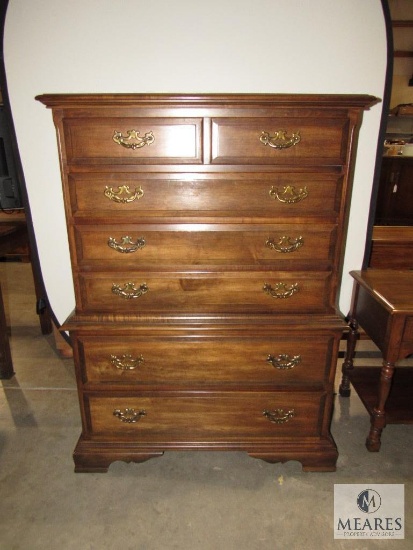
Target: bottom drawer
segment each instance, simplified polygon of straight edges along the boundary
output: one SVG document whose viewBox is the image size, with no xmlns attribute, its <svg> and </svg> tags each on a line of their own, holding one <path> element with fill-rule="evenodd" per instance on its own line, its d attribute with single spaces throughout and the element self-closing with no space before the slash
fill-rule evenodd
<svg viewBox="0 0 413 550">
<path fill-rule="evenodd" d="M 312 436 L 319 435 L 321 430 L 326 394 L 321 392 L 258 392 L 260 393 L 242 392 L 236 393 L 205 395 L 152 395 L 109 397 L 85 397 L 85 408 L 91 436 L 109 437 L 113 439 L 130 439 L 142 442 L 200 442 L 251 440 L 258 438 L 271 438 L 279 436 Z"/>
</svg>

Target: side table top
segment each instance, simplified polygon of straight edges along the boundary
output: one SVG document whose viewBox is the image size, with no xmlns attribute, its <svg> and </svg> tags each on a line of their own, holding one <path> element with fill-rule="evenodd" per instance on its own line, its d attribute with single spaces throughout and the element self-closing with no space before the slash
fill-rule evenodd
<svg viewBox="0 0 413 550">
<path fill-rule="evenodd" d="M 369 292 L 390 311 L 404 313 L 413 313 L 413 270 L 375 269 L 366 269 L 368 270 L 352 271 L 349 273 L 357 282 Z"/>
</svg>

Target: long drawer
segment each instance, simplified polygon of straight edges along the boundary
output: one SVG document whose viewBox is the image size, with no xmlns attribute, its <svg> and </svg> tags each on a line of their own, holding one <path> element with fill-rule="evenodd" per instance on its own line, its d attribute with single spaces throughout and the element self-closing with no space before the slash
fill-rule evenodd
<svg viewBox="0 0 413 550">
<path fill-rule="evenodd" d="M 320 434 L 322 420 L 324 409 L 325 394 L 321 392 L 286 392 L 270 393 L 235 392 L 226 394 L 194 395 L 150 395 L 144 394 L 127 396 L 121 395 L 117 397 L 85 396 L 86 422 L 89 428 L 91 436 L 111 437 L 115 440 L 128 439 L 156 442 L 166 441 L 170 443 L 196 441 L 236 441 L 241 438 L 246 439 L 270 438 L 288 436 L 298 437 L 303 436 L 311 437 Z"/>
<path fill-rule="evenodd" d="M 72 173 L 68 178 L 68 188 L 71 211 L 74 216 L 88 219 L 101 217 L 106 220 L 112 217 L 118 221 L 128 219 L 136 220 L 136 216 L 180 216 L 227 216 L 243 218 L 252 217 L 268 217 L 287 218 L 298 217 L 315 218 L 326 217 L 334 220 L 338 214 L 343 183 L 342 175 L 333 174 L 282 173 L 234 174 L 170 174 L 118 173 L 114 174 L 96 173 Z"/>
<path fill-rule="evenodd" d="M 201 118 L 149 118 L 121 117 L 94 118 L 69 118 L 64 120 L 64 135 L 66 146 L 67 159 L 69 163 L 80 164 L 90 163 L 97 164 L 169 164 L 180 163 L 198 164 L 202 163 L 202 127 L 203 123 Z"/>
<path fill-rule="evenodd" d="M 302 267 L 314 270 L 331 269 L 336 237 L 336 226 L 324 224 L 271 224 L 265 225 L 225 224 L 175 224 L 153 225 L 149 224 L 93 226 L 79 224 L 73 231 L 78 265 L 105 265 L 105 269 L 113 269 L 136 268 L 141 265 L 171 266 L 200 265 L 257 265 L 261 264 L 281 266 L 286 263 L 301 263 Z"/>
<path fill-rule="evenodd" d="M 75 287 L 77 311 L 105 311 L 128 312 L 132 314 L 153 312 L 212 313 L 275 313 L 301 312 L 310 313 L 333 311 L 330 294 L 330 272 L 279 272 L 263 271 L 203 272 L 196 273 L 144 272 L 97 273 L 83 272 L 78 274 Z"/>
<path fill-rule="evenodd" d="M 314 387 L 322 387 L 327 380 L 336 338 L 326 335 L 310 337 L 303 334 L 295 340 L 286 336 L 275 332 L 273 338 L 243 337 L 226 337 L 212 338 L 191 336 L 184 338 L 179 338 L 126 336 L 122 334 L 108 334 L 104 337 L 82 336 L 76 337 L 75 342 L 85 382 L 93 384 L 147 385 L 151 384 L 165 386 L 172 384 L 179 385 L 230 385 L 234 386 L 251 385 L 290 386 L 306 385 Z"/>
<path fill-rule="evenodd" d="M 267 118 L 217 118 L 212 120 L 212 163 L 217 164 L 293 164 L 298 161 L 301 166 L 310 165 L 337 165 L 344 164 L 347 148 L 349 126 L 347 117 L 322 117 L 315 119 L 291 116 L 287 120 L 281 117 Z"/>
</svg>

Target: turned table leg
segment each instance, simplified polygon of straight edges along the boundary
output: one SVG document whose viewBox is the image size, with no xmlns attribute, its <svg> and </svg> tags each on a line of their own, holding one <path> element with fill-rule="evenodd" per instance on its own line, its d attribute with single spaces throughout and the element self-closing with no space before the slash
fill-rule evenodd
<svg viewBox="0 0 413 550">
<path fill-rule="evenodd" d="M 381 435 L 382 431 L 386 425 L 385 405 L 390 391 L 393 374 L 394 374 L 395 364 L 390 362 L 383 361 L 380 378 L 378 394 L 378 403 L 376 407 L 374 407 L 371 419 L 371 425 L 370 432 L 366 440 L 366 446 L 369 451 L 373 452 L 377 452 L 380 450 L 381 442 Z"/>
<path fill-rule="evenodd" d="M 339 394 L 343 397 L 349 397 L 351 392 L 350 387 L 349 371 L 351 371 L 354 367 L 353 363 L 356 343 L 358 338 L 358 323 L 355 318 L 351 318 L 349 322 L 350 331 L 348 337 L 345 357 L 344 362 L 342 366 L 342 378 L 341 383 L 339 387 Z"/>
</svg>

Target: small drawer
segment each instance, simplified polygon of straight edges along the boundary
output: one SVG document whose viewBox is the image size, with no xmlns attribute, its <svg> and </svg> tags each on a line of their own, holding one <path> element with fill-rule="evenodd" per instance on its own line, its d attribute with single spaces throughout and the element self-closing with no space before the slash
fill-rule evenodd
<svg viewBox="0 0 413 550">
<path fill-rule="evenodd" d="M 80 266 L 104 265 L 106 269 L 140 268 L 138 266 L 188 266 L 201 265 L 208 266 L 233 265 L 246 266 L 257 265 L 288 266 L 294 265 L 313 270 L 331 269 L 336 239 L 336 225 L 297 224 L 245 225 L 239 224 L 203 224 L 155 225 L 147 224 L 137 225 L 93 226 L 80 224 L 73 229 L 77 261 Z"/>
<path fill-rule="evenodd" d="M 211 273 L 159 273 L 134 271 L 109 274 L 105 273 L 79 273 L 76 287 L 77 295 L 77 311 L 128 312 L 132 314 L 145 313 L 244 313 L 324 313 L 334 311 L 334 306 L 329 304 L 331 272 L 264 272 L 248 271 Z"/>
<path fill-rule="evenodd" d="M 107 118 L 70 118 L 64 119 L 64 135 L 68 163 L 78 164 L 119 164 L 124 165 L 177 163 L 182 164 L 202 164 L 202 118 Z"/>
<path fill-rule="evenodd" d="M 150 384 L 164 386 L 171 385 L 222 385 L 238 387 L 242 385 L 307 386 L 322 388 L 330 369 L 335 342 L 334 338 L 328 335 L 309 337 L 303 333 L 301 339 L 293 340 L 286 335 L 274 333 L 273 338 L 245 337 L 228 337 L 212 338 L 195 336 L 170 338 L 147 336 L 132 336 L 105 331 L 105 338 L 84 335 L 73 337 L 86 383 L 99 384 L 146 385 Z"/>
<path fill-rule="evenodd" d="M 108 218 L 119 220 L 136 219 L 137 214 L 147 217 L 224 216 L 235 218 L 267 217 L 288 218 L 304 216 L 314 218 L 327 217 L 331 219 L 337 218 L 342 188 L 342 177 L 332 174 L 305 174 L 301 173 L 259 174 L 218 174 L 213 177 L 209 174 L 166 175 L 154 174 L 100 174 L 72 173 L 68 178 L 68 189 L 72 214 L 78 218 L 95 219 L 101 218 L 107 222 Z"/>
<path fill-rule="evenodd" d="M 347 117 L 332 117 L 321 117 L 314 119 L 296 117 L 282 118 L 218 118 L 212 120 L 212 164 L 281 164 L 320 165 L 341 165 L 345 163 L 348 137 L 350 126 Z"/>
<path fill-rule="evenodd" d="M 206 442 L 247 440 L 288 436 L 315 436 L 320 434 L 325 394 L 320 392 L 235 392 L 205 396 L 201 394 L 188 396 L 184 394 L 176 396 L 146 394 L 114 397 L 85 397 L 91 436 L 103 437 L 108 436 L 118 439 L 139 438 L 139 442 L 178 442 L 201 441 Z"/>
</svg>

